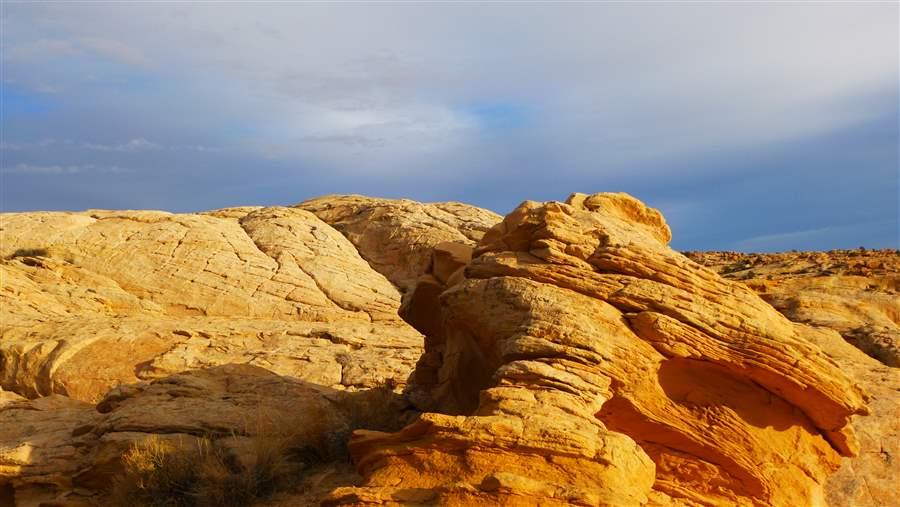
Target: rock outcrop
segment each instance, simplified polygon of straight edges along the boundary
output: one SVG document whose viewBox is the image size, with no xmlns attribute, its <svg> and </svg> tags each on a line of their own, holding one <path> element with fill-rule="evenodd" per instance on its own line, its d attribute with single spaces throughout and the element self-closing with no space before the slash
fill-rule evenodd
<svg viewBox="0 0 900 507">
<path fill-rule="evenodd" d="M 860 456 L 843 460 L 841 469 L 829 479 L 826 488 L 828 504 L 834 506 L 878 507 L 895 503 L 894 485 L 900 482 L 897 460 L 900 455 L 900 374 L 897 349 L 900 318 L 900 252 L 893 250 L 840 250 L 827 252 L 790 252 L 775 254 L 743 254 L 731 252 L 689 252 L 689 257 L 715 270 L 725 277 L 740 280 L 791 319 L 813 326 L 797 326 L 798 331 L 828 354 L 844 372 L 860 384 L 871 396 L 869 417 L 854 420 L 852 424 L 860 441 Z"/>
<path fill-rule="evenodd" d="M 348 418 L 363 417 L 371 428 L 387 415 L 402 422 L 401 411 L 384 405 L 376 385 L 402 388 L 422 350 L 422 336 L 398 317 L 400 291 L 360 256 L 355 246 L 334 228 L 303 209 L 246 207 L 191 214 L 139 211 L 48 212 L 0 214 L 0 462 L 0 505 L 37 505 L 44 502 L 72 505 L 101 502 L 111 476 L 121 468 L 120 456 L 131 445 L 153 436 L 177 440 L 203 437 L 230 440 L 236 452 L 258 438 L 260 419 L 285 421 L 280 428 L 295 431 L 311 416 L 321 432 L 334 436 L 349 432 Z M 428 245 L 473 233 L 460 221 L 465 232 L 453 234 L 446 222 L 417 225 L 417 240 Z M 456 204 L 415 205 L 409 209 L 449 209 L 460 215 L 491 216 L 488 212 Z M 422 217 L 397 211 L 393 220 L 413 222 Z M 327 493 L 320 484 L 312 496 Z"/>
<path fill-rule="evenodd" d="M 818 346 L 839 365 L 842 371 L 861 385 L 871 397 L 869 403 L 870 415 L 863 418 L 855 418 L 850 422 L 859 441 L 860 450 L 857 456 L 843 459 L 841 467 L 826 483 L 826 504 L 831 506 L 880 507 L 896 503 L 896 484 L 900 483 L 900 469 L 897 465 L 897 460 L 900 455 L 900 371 L 880 363 L 845 342 L 837 332 L 829 329 L 798 325 L 797 329 L 806 339 Z"/>
<path fill-rule="evenodd" d="M 672 234 L 660 213 L 625 194 L 572 195 L 566 203 L 524 203 L 506 217 L 462 204 L 331 196 L 288 207 L 245 207 L 190 214 L 138 211 L 0 214 L 0 505 L 105 505 L 130 449 L 149 441 L 191 450 L 213 441 L 233 470 L 250 470 L 275 448 L 304 481 L 270 498 L 266 505 L 426 505 L 871 506 L 891 504 L 900 452 L 900 370 L 879 363 L 850 344 L 880 343 L 867 351 L 889 364 L 896 323 L 898 256 L 888 252 L 788 259 L 693 253 L 687 258 L 667 247 Z M 309 457 L 342 453 L 350 431 L 357 428 L 349 446 L 354 465 Z"/>
<path fill-rule="evenodd" d="M 860 249 L 823 252 L 791 252 L 775 254 L 744 254 L 729 252 L 688 252 L 688 257 L 713 269 L 726 278 L 740 280 L 753 289 L 765 300 L 793 321 L 829 328 L 839 332 L 846 340 L 867 354 L 889 366 L 900 367 L 900 250 L 870 250 Z"/>
<path fill-rule="evenodd" d="M 199 439 L 209 439 L 228 449 L 231 456 L 242 462 L 253 462 L 263 452 L 277 452 L 302 458 L 303 453 L 328 451 L 338 453 L 350 431 L 363 422 L 375 426 L 387 418 L 402 422 L 404 404 L 387 390 L 339 391 L 279 375 L 255 366 L 233 364 L 200 370 L 194 370 L 146 383 L 124 385 L 109 392 L 96 406 L 60 395 L 52 395 L 33 400 L 11 399 L 0 404 L 0 480 L 9 490 L 10 503 L 26 506 L 46 503 L 70 505 L 103 505 L 112 481 L 122 469 L 121 457 L 133 445 L 153 437 L 190 447 Z"/>
<path fill-rule="evenodd" d="M 574 195 L 565 203 L 524 203 L 482 237 L 462 278 L 440 295 L 441 335 L 429 337 L 415 377 L 428 413 L 398 433 L 359 432 L 349 444 L 366 483 L 363 487 L 339 489 L 330 498 L 333 504 L 359 505 L 389 503 L 533 505 L 819 505 L 824 501 L 824 481 L 859 447 L 849 422 L 854 415 L 867 413 L 865 394 L 824 354 L 801 335 L 791 323 L 742 284 L 727 281 L 666 247 L 671 234 L 660 213 L 623 194 Z"/>
<path fill-rule="evenodd" d="M 427 271 L 432 257 L 432 248 L 440 243 L 449 242 L 472 246 L 482 237 L 485 232 L 502 219 L 499 215 L 487 210 L 455 202 L 425 204 L 408 200 L 392 200 L 350 195 L 346 196 L 325 196 L 300 203 L 295 207 L 312 212 L 319 218 L 343 233 L 357 248 L 360 254 L 375 270 L 384 275 L 402 290 L 407 290 L 419 276 Z"/>
<path fill-rule="evenodd" d="M 232 363 L 248 363 L 328 387 L 371 387 L 389 380 L 402 384 L 421 351 L 421 336 L 397 317 L 401 296 L 395 287 L 366 263 L 347 239 L 309 212 L 290 208 L 242 208 L 190 215 L 149 212 L 26 213 L 1 215 L 0 230 L 3 234 L 0 301 L 0 387 L 29 397 L 59 394 L 86 401 L 96 401 L 116 385 L 160 378 L 182 371 Z"/>
</svg>

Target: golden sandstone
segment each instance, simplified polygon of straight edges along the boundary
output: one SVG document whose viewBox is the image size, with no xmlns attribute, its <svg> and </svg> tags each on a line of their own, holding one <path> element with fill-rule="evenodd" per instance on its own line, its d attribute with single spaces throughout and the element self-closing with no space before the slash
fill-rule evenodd
<svg viewBox="0 0 900 507">
<path fill-rule="evenodd" d="M 890 360 L 898 321 L 897 252 L 882 252 L 860 272 L 790 273 L 790 260 L 719 253 L 682 255 L 667 246 L 672 234 L 660 212 L 625 194 L 574 194 L 564 202 L 525 202 L 504 218 L 458 202 L 430 204 L 352 196 L 326 196 L 291 207 L 244 207 L 194 214 L 135 211 L 0 214 L 0 334 L 0 505 L 105 505 L 110 481 L 121 474 L 123 454 L 152 435 L 182 447 L 202 438 L 220 442 L 239 463 L 258 461 L 260 435 L 326 432 L 348 440 L 354 469 L 335 460 L 305 471 L 312 479 L 266 498 L 272 505 L 339 505 L 870 506 L 891 504 L 897 473 L 900 376 Z"/>
</svg>

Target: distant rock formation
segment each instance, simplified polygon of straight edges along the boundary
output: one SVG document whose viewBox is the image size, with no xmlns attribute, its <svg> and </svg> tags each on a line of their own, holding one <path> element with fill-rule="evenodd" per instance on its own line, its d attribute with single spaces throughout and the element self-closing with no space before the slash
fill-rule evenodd
<svg viewBox="0 0 900 507">
<path fill-rule="evenodd" d="M 785 505 L 874 506 L 892 502 L 900 435 L 900 371 L 877 363 L 844 341 L 893 330 L 897 267 L 889 254 L 851 275 L 833 270 L 827 277 L 801 277 L 786 272 L 796 261 L 749 261 L 760 277 L 747 277 L 728 254 L 688 254 L 709 270 L 667 247 L 672 234 L 659 212 L 624 194 L 573 195 L 564 203 L 525 202 L 506 217 L 460 203 L 422 203 L 355 196 L 328 196 L 289 207 L 239 207 L 194 214 L 136 211 L 0 213 L 0 505 L 104 505 L 111 480 L 122 472 L 122 455 L 149 436 L 182 446 L 208 438 L 227 450 L 236 470 L 261 458 L 259 441 L 274 438 L 295 457 L 308 455 L 310 437 L 341 445 L 354 427 L 390 429 L 394 432 L 358 431 L 349 444 L 357 474 L 348 465 L 326 464 L 298 490 L 281 492 L 270 505 L 387 505 Z M 838 301 L 815 307 L 816 293 Z"/>
</svg>

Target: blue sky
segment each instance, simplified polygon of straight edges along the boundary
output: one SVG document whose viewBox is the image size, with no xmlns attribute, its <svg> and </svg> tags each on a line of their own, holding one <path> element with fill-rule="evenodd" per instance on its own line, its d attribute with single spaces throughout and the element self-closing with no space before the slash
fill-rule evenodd
<svg viewBox="0 0 900 507">
<path fill-rule="evenodd" d="M 3 2 L 0 60 L 3 117 L 0 150 L 0 209 L 10 211 L 44 209 L 145 208 L 191 211 L 246 204 L 290 204 L 325 193 L 354 193 L 421 200 L 460 200 L 506 213 L 523 200 L 564 199 L 570 192 L 627 191 L 663 211 L 672 226 L 675 248 L 758 251 L 900 246 L 900 125 L 898 3 L 705 3 L 341 4 L 301 3 Z"/>
</svg>

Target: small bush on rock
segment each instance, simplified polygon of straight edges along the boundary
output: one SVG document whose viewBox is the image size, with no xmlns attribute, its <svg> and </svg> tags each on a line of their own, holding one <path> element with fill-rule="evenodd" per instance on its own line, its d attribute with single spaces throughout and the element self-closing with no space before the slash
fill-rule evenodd
<svg viewBox="0 0 900 507">
<path fill-rule="evenodd" d="M 9 254 L 8 259 L 11 259 L 23 257 L 44 257 L 48 256 L 48 250 L 44 248 L 21 248 L 14 251 L 10 256 Z"/>
<path fill-rule="evenodd" d="M 124 473 L 114 481 L 110 499 L 113 505 L 132 505 L 154 507 L 170 507 L 241 506 L 265 497 L 282 488 L 289 487 L 302 470 L 304 464 L 290 462 L 286 453 L 275 447 L 268 448 L 250 463 L 241 463 L 233 452 L 220 440 L 199 438 L 188 441 L 181 439 L 163 439 L 153 436 L 132 445 L 122 458 Z"/>
<path fill-rule="evenodd" d="M 353 431 L 361 428 L 388 431 L 397 430 L 407 422 L 401 415 L 406 404 L 389 388 L 384 387 L 344 394 L 332 403 L 324 401 L 305 403 L 303 412 L 295 417 L 280 415 L 260 407 L 250 415 L 238 434 L 180 438 L 153 436 L 133 444 L 122 457 L 123 473 L 114 480 L 109 499 L 110 505 L 148 507 L 246 506 L 278 492 L 298 488 L 310 470 L 321 465 L 348 462 L 347 443 Z"/>
</svg>

